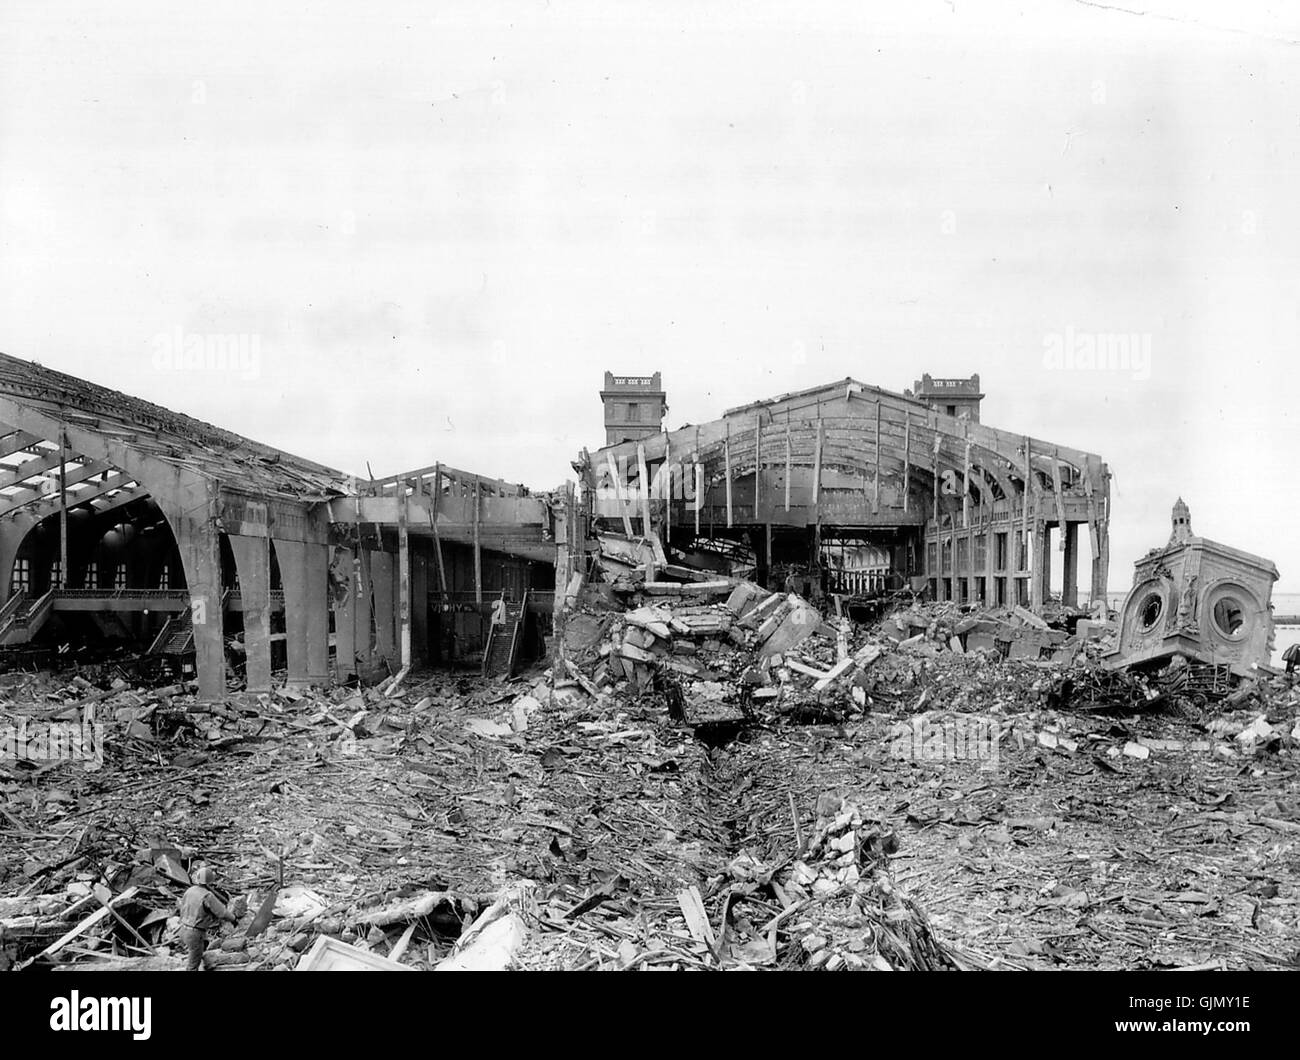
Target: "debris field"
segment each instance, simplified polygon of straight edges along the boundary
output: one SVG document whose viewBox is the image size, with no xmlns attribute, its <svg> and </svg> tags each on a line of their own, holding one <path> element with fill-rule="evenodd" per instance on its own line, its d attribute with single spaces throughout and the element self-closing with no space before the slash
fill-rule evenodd
<svg viewBox="0 0 1300 1060">
<path fill-rule="evenodd" d="M 212 866 L 241 923 L 210 937 L 204 966 L 217 971 L 325 967 L 659 970 L 762 969 L 1298 968 L 1300 794 L 1296 776 L 1300 688 L 1266 667 L 1248 681 L 1188 663 L 1141 675 L 1098 666 L 1114 625 L 1068 609 L 1040 617 L 1019 609 L 981 610 L 898 595 L 880 620 L 856 623 L 836 599 L 826 608 L 740 580 L 680 571 L 660 581 L 617 563 L 570 601 L 549 662 L 505 682 L 457 672 L 417 672 L 367 688 L 292 689 L 202 704 L 192 683 L 140 688 L 109 664 L 69 673 L 6 674 L 0 687 L 0 723 L 10 739 L 45 739 L 53 724 L 100 729 L 98 761 L 0 761 L 0 967 L 183 968 L 175 905 L 197 865 Z"/>
</svg>

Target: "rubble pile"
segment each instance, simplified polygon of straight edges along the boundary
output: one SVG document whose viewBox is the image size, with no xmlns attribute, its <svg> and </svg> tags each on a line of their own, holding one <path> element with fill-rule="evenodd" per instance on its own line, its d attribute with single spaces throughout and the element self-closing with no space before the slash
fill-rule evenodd
<svg viewBox="0 0 1300 1060">
<path fill-rule="evenodd" d="M 655 541 L 645 543 L 636 567 L 621 562 L 631 544 L 619 538 L 612 581 L 589 584 L 578 594 L 563 645 L 574 676 L 613 697 L 651 693 L 679 685 L 693 724 L 769 720 L 808 721 L 838 720 L 880 708 L 973 710 L 1008 709 L 1046 694 L 1055 674 L 1074 663 L 1088 668 L 1109 645 L 1114 628 L 1071 609 L 1058 609 L 1045 620 L 1021 607 L 981 610 L 953 603 L 923 604 L 913 599 L 868 627 L 839 614 L 826 616 L 796 594 L 771 592 L 751 582 L 707 575 L 668 565 L 661 569 L 684 580 L 662 580 Z M 603 553 L 597 569 L 611 576 Z"/>
<path fill-rule="evenodd" d="M 13 674 L 0 687 L 0 726 L 34 747 L 54 724 L 98 734 L 82 758 L 0 757 L 0 966 L 180 968 L 176 902 L 199 865 L 216 867 L 221 895 L 241 911 L 239 927 L 209 941 L 210 969 L 373 968 L 809 968 L 817 970 L 1121 965 L 1147 953 L 1158 966 L 1196 966 L 1204 950 L 1159 873 L 1162 859 L 1186 868 L 1164 804 L 1179 791 L 1190 836 L 1226 839 L 1245 873 L 1276 880 L 1275 861 L 1300 832 L 1300 793 L 1295 780 L 1300 687 L 1269 671 L 1246 681 L 1194 662 L 1143 675 L 1096 665 L 1102 643 L 1076 611 L 1048 616 L 910 601 L 870 626 L 753 583 L 660 563 L 651 544 L 574 591 L 552 665 L 503 684 L 443 672 L 362 688 L 290 689 L 202 705 L 188 683 L 143 688 L 112 668 L 69 675 Z M 1209 958 L 1226 967 L 1284 961 L 1294 934 L 1263 905 L 1253 914 L 1224 897 L 1204 907 L 1232 911 L 1231 947 Z M 1105 864 L 1120 866 L 1128 893 L 1157 893 L 1170 927 L 1151 937 L 1149 906 L 1136 901 L 1080 925 L 1059 918 L 1093 909 L 1110 884 Z M 955 759 L 930 737 L 975 717 L 994 758 Z M 1150 827 L 1122 857 L 1097 823 L 1117 814 L 1143 815 Z M 1004 894 L 1045 918 L 988 938 Z"/>
</svg>

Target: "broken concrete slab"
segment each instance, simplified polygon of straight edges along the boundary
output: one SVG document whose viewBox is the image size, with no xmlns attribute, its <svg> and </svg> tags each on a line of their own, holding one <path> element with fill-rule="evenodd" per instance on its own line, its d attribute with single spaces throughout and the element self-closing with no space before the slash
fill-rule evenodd
<svg viewBox="0 0 1300 1060">
<path fill-rule="evenodd" d="M 728 579 L 702 582 L 679 583 L 654 581 L 646 581 L 642 587 L 645 592 L 654 596 L 708 596 L 729 595 L 732 591 L 735 583 Z"/>
</svg>

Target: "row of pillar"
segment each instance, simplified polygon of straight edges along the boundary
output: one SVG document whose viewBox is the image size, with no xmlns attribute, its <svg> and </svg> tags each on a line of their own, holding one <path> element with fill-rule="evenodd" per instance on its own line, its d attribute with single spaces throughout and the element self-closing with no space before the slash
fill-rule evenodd
<svg viewBox="0 0 1300 1060">
<path fill-rule="evenodd" d="M 1051 525 L 1041 525 L 1035 530 L 1031 530 L 1031 558 L 1029 584 L 1029 605 L 1036 609 L 1051 598 L 1051 558 L 1053 538 Z M 1064 529 L 1062 604 L 1071 607 L 1078 607 L 1078 587 L 1079 523 L 1066 523 Z M 949 572 L 941 569 L 927 572 L 929 577 L 941 581 L 948 576 L 954 580 L 965 577 L 998 576 L 994 571 L 992 542 L 988 546 L 987 571 L 975 572 L 972 566 L 970 574 L 959 574 L 956 569 L 956 546 L 954 538 L 953 551 L 953 569 Z M 1105 586 L 1097 583 L 1105 574 L 1097 574 L 1100 567 L 1104 572 L 1104 561 L 1100 562 L 1094 556 L 1091 592 L 1094 597 L 1105 593 Z M 1014 573 L 1008 571 L 1005 576 L 1014 581 Z M 1009 554 L 1009 563 L 1014 567 L 1014 558 Z M 1014 542 L 1009 550 L 1014 553 Z"/>
<path fill-rule="evenodd" d="M 299 686 L 347 680 L 356 674 L 359 663 L 369 666 L 378 658 L 397 664 L 399 585 L 397 556 L 377 550 L 333 549 L 327 544 L 230 533 L 229 540 L 239 576 L 245 629 L 246 689 L 252 693 L 271 690 L 271 630 L 270 547 L 273 541 L 284 594 L 287 683 Z M 200 698 L 213 699 L 225 696 L 224 639 L 221 614 L 219 560 L 215 578 L 209 573 L 206 541 L 183 540 L 179 532 L 176 539 L 199 578 L 191 587 Z M 329 649 L 330 611 L 334 610 L 335 664 L 331 674 Z M 331 554 L 333 550 L 335 591 L 331 600 Z M 209 535 L 215 553 L 216 535 Z"/>
</svg>

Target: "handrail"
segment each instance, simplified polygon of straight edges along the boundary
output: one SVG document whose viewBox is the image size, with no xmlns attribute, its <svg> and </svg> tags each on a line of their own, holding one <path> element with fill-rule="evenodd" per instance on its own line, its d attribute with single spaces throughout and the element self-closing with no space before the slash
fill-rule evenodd
<svg viewBox="0 0 1300 1060">
<path fill-rule="evenodd" d="M 170 636 L 175 618 L 168 617 L 160 628 L 159 632 L 152 642 L 146 652 L 147 656 L 157 654 Z"/>
<path fill-rule="evenodd" d="M 0 608 L 0 623 L 2 623 L 21 608 L 23 602 L 28 596 L 27 590 L 21 589 L 11 594 L 9 599 Z"/>
<path fill-rule="evenodd" d="M 152 589 L 75 589 L 60 588 L 53 591 L 57 599 L 67 599 L 108 598 L 115 599 L 166 599 L 170 600 L 187 598 L 189 593 L 185 590 Z"/>
<path fill-rule="evenodd" d="M 25 627 L 29 625 L 43 613 L 47 613 L 52 605 L 55 590 L 49 589 L 41 596 L 31 601 L 30 605 L 20 613 L 14 615 L 14 626 L 19 627 Z"/>
</svg>

